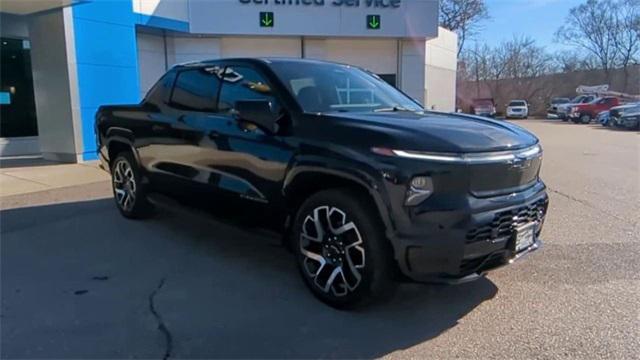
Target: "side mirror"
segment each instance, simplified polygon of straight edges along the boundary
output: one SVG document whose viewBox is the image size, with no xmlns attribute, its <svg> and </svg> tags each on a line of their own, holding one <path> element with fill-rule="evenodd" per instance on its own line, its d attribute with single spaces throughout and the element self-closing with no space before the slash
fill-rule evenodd
<svg viewBox="0 0 640 360">
<path fill-rule="evenodd" d="M 235 108 L 238 118 L 255 124 L 271 133 L 276 133 L 278 130 L 277 120 L 279 119 L 279 115 L 273 113 L 270 102 L 266 100 L 240 100 L 235 102 Z"/>
</svg>

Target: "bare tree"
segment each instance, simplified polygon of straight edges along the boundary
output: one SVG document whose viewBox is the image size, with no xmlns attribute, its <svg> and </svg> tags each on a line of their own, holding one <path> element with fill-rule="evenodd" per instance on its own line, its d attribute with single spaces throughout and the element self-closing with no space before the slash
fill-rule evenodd
<svg viewBox="0 0 640 360">
<path fill-rule="evenodd" d="M 583 65 L 597 64 L 597 68 L 604 70 L 607 83 L 611 81 L 611 69 L 622 68 L 625 74 L 624 90 L 628 87 L 629 70 L 631 65 L 640 63 L 640 0 L 587 0 L 584 4 L 571 8 L 566 20 L 566 25 L 560 27 L 556 33 L 556 39 L 575 46 L 583 51 Z"/>
<path fill-rule="evenodd" d="M 616 52 L 617 65 L 624 68 L 640 61 L 640 0 L 625 0 L 615 4 L 615 10 L 613 13 L 613 25 L 610 30 Z"/>
<path fill-rule="evenodd" d="M 496 47 L 476 44 L 474 48 L 465 50 L 462 55 L 462 60 L 465 64 L 466 77 L 475 87 L 475 97 L 479 97 L 487 92 L 500 104 L 514 98 L 530 100 L 537 99 L 545 99 L 551 96 L 554 89 L 539 78 L 554 71 L 554 62 L 552 57 L 530 37 L 515 37 L 509 41 L 505 41 Z"/>
<path fill-rule="evenodd" d="M 458 37 L 458 56 L 460 56 L 467 40 L 473 37 L 479 29 L 480 22 L 488 18 L 489 16 L 484 0 L 441 0 L 439 17 L 441 26 L 457 33 Z"/>
<path fill-rule="evenodd" d="M 593 57 L 586 57 L 582 54 L 578 52 L 565 50 L 560 52 L 556 53 L 553 58 L 553 63 L 552 67 L 554 72 L 559 72 L 566 73 L 575 71 L 588 70 L 593 70 L 598 68 L 599 66 L 592 61 Z"/>
</svg>

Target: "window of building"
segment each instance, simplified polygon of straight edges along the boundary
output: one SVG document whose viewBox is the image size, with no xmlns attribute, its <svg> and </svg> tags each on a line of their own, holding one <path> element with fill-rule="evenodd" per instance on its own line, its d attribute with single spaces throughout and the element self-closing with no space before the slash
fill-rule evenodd
<svg viewBox="0 0 640 360">
<path fill-rule="evenodd" d="M 227 112 L 234 108 L 235 102 L 239 100 L 266 100 L 275 105 L 275 99 L 269 86 L 264 78 L 253 69 L 245 67 L 227 67 L 223 76 L 223 83 L 220 95 L 219 103 L 218 107 L 220 112 Z"/>
<path fill-rule="evenodd" d="M 171 105 L 180 109 L 193 111 L 212 112 L 216 112 L 216 98 L 220 85 L 220 81 L 219 77 L 220 73 L 218 66 L 211 68 L 204 68 L 182 71 L 178 75 L 171 97 Z"/>
<path fill-rule="evenodd" d="M 30 52 L 30 44 L 27 40 L 4 38 L 0 39 L 0 119 L 0 137 L 24 137 L 37 136 L 38 134 L 35 103 Z"/>
</svg>

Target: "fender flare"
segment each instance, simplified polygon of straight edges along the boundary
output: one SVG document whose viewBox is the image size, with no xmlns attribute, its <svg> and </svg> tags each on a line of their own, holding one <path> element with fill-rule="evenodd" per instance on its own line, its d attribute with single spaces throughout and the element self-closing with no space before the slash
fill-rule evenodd
<svg viewBox="0 0 640 360">
<path fill-rule="evenodd" d="M 365 189 L 374 201 L 378 213 L 383 223 L 388 239 L 394 234 L 395 226 L 390 215 L 390 206 L 381 191 L 385 192 L 378 180 L 366 171 L 355 171 L 351 163 L 348 167 L 346 163 L 341 166 L 328 166 L 327 163 L 323 164 L 319 164 L 315 161 L 311 164 L 296 164 L 288 170 L 283 182 L 282 193 L 287 198 L 288 190 L 301 175 L 314 174 L 321 174 L 335 177 L 358 184 Z M 336 160 L 330 160 L 332 164 L 337 165 Z"/>
<path fill-rule="evenodd" d="M 108 152 L 109 147 L 111 143 L 116 142 L 124 144 L 130 147 L 133 155 L 137 163 L 141 164 L 138 152 L 134 144 L 134 135 L 132 131 L 128 129 L 120 127 L 110 127 L 106 132 L 105 136 L 107 140 L 105 146 Z M 113 159 L 109 159 L 110 162 Z"/>
</svg>

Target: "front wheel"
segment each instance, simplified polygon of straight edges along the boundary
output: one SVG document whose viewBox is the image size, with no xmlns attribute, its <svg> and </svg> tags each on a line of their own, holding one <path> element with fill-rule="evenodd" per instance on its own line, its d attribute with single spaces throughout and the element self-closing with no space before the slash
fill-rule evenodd
<svg viewBox="0 0 640 360">
<path fill-rule="evenodd" d="M 379 298 L 390 296 L 395 286 L 393 276 L 395 269 L 393 261 L 393 250 L 385 236 L 383 227 L 376 213 L 371 210 L 371 201 L 363 195 L 346 189 L 320 191 L 305 201 L 298 211 L 292 232 L 299 269 L 306 284 L 316 297 L 331 306 L 338 308 L 345 308 Z"/>
<path fill-rule="evenodd" d="M 591 121 L 591 116 L 587 114 L 583 114 L 580 118 L 580 122 L 583 124 L 589 124 Z"/>
</svg>

